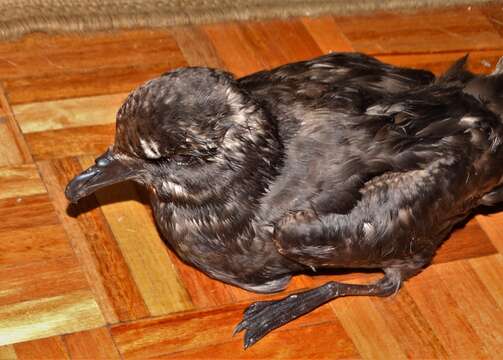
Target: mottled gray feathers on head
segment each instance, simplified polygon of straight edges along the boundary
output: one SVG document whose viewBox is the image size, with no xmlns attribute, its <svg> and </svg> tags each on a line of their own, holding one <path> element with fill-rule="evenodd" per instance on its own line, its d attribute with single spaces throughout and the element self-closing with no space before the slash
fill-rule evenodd
<svg viewBox="0 0 503 360">
<path fill-rule="evenodd" d="M 223 71 L 200 67 L 190 67 L 175 70 L 145 83 L 132 92 L 121 107 L 117 115 L 117 124 L 116 147 L 122 151 L 140 157 L 152 158 L 152 146 L 147 146 L 143 144 L 153 144 L 161 156 L 167 156 L 174 152 L 179 150 L 191 152 L 195 155 L 199 153 L 206 153 L 218 146 L 228 128 L 232 125 L 229 120 L 235 110 L 230 107 L 229 94 L 238 92 L 235 80 L 231 74 Z"/>
</svg>

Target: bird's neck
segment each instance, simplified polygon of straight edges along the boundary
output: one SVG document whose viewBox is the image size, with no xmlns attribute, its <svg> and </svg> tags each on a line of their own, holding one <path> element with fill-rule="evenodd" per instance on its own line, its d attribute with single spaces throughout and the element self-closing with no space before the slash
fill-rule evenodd
<svg viewBox="0 0 503 360">
<path fill-rule="evenodd" d="M 206 165 L 204 169 L 197 169 L 176 186 L 168 186 L 168 200 L 173 206 L 182 208 L 186 210 L 193 209 L 195 214 L 200 214 L 202 209 L 213 209 L 215 213 L 225 214 L 230 211 L 237 211 L 233 207 L 237 205 L 243 210 L 249 209 L 251 211 L 257 207 L 261 197 L 268 191 L 268 187 L 275 177 L 282 163 L 283 151 L 274 120 L 270 120 L 261 110 L 252 106 L 236 113 L 234 121 L 235 125 L 228 130 L 222 143 L 221 148 L 213 163 Z"/>
<path fill-rule="evenodd" d="M 268 192 L 268 187 L 275 178 L 282 161 L 282 147 L 273 124 L 267 122 L 266 118 L 255 118 L 248 121 L 249 128 L 242 127 L 228 134 L 219 159 L 206 170 L 196 172 L 190 181 L 197 183 L 198 189 L 192 194 L 190 190 L 192 183 L 187 183 L 184 189 L 162 201 L 156 196 L 153 203 L 157 221 L 170 243 L 185 260 L 194 263 L 204 262 L 199 258 L 204 258 L 206 262 L 211 262 L 212 271 L 219 267 L 218 263 L 226 263 L 223 258 L 233 255 L 229 248 L 234 249 L 238 248 L 240 253 L 259 254 L 266 252 L 268 256 L 263 256 L 253 264 L 249 264 L 248 268 L 255 273 L 264 266 L 261 262 L 277 257 L 271 243 L 263 243 L 257 236 L 262 238 L 256 231 L 263 231 L 255 228 L 254 222 L 262 197 Z M 215 261 L 206 259 L 207 253 L 211 253 Z M 250 259 L 258 259 L 254 254 Z M 220 275 L 212 274 L 220 279 Z"/>
</svg>

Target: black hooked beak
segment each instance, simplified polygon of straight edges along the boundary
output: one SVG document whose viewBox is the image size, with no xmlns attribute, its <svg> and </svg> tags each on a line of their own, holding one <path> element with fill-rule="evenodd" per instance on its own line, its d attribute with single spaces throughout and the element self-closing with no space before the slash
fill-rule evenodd
<svg viewBox="0 0 503 360">
<path fill-rule="evenodd" d="M 125 165 L 117 159 L 113 157 L 111 150 L 109 150 L 97 158 L 96 157 L 95 164 L 87 169 L 70 181 L 65 190 L 65 195 L 70 202 L 75 203 L 80 199 L 93 193 L 99 189 L 113 184 L 127 180 L 134 179 L 138 176 L 138 171 Z"/>
</svg>

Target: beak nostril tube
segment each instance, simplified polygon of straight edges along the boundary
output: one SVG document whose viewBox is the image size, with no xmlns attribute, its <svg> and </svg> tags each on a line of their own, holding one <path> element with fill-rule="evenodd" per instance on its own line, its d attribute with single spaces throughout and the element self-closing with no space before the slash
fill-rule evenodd
<svg viewBox="0 0 503 360">
<path fill-rule="evenodd" d="M 65 195 L 70 202 L 75 203 L 80 199 L 95 192 L 99 189 L 112 184 L 128 180 L 135 180 L 138 176 L 138 172 L 132 167 L 122 163 L 120 160 L 114 158 L 112 152 L 109 150 L 95 160 L 95 164 L 78 175 L 76 176 L 70 181 L 65 190 Z"/>
<path fill-rule="evenodd" d="M 97 158 L 96 157 L 95 164 L 99 167 L 105 167 L 113 161 L 113 155 L 111 151 L 112 150 L 109 150 L 103 154 Z"/>
</svg>

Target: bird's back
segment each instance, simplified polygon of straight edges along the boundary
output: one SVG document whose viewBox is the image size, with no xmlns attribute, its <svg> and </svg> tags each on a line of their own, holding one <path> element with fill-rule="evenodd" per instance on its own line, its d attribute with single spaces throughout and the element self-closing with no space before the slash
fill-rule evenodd
<svg viewBox="0 0 503 360">
<path fill-rule="evenodd" d="M 352 107 L 357 108 L 369 103 L 374 102 L 383 97 L 419 86 L 423 86 L 432 83 L 436 77 L 429 71 L 397 67 L 383 63 L 376 59 L 363 54 L 355 53 L 332 53 L 312 60 L 288 64 L 269 70 L 258 72 L 242 78 L 238 80 L 240 87 L 247 92 L 279 122 L 279 132 L 282 139 L 286 141 L 298 130 L 301 121 L 313 110 L 321 110 L 325 107 L 333 108 L 332 103 L 334 98 L 343 94 L 345 88 L 353 88 L 362 89 L 361 97 L 351 97 Z"/>
<path fill-rule="evenodd" d="M 426 71 L 397 68 L 359 54 L 334 54 L 308 62 L 288 65 L 270 72 L 258 73 L 241 80 L 242 85 L 257 99 L 268 106 L 273 118 L 278 119 L 279 136 L 283 140 L 284 154 L 282 169 L 262 201 L 260 221 L 272 224 L 291 210 L 312 208 L 321 213 L 347 214 L 356 206 L 367 183 L 388 173 L 409 172 L 425 169 L 437 161 L 450 157 L 459 162 L 458 170 L 450 176 L 464 179 L 457 189 L 448 189 L 462 201 L 451 209 L 453 213 L 464 211 L 464 198 L 471 197 L 478 191 L 481 197 L 489 177 L 497 178 L 496 169 L 490 170 L 495 156 L 488 157 L 502 133 L 501 120 L 478 100 L 463 92 L 463 85 L 447 81 L 435 82 L 432 74 Z M 478 171 L 474 165 L 487 167 L 484 172 Z M 477 174 L 487 174 L 478 179 Z"/>
</svg>

